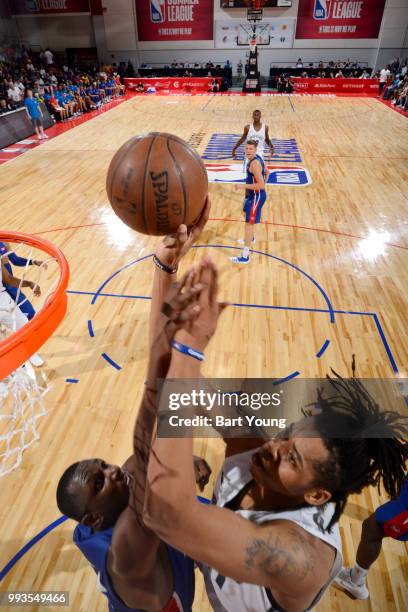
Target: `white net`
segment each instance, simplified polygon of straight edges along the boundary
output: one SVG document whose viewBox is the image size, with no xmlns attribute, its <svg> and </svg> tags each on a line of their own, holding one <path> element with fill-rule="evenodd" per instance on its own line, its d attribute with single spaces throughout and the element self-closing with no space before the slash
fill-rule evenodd
<svg viewBox="0 0 408 612">
<path fill-rule="evenodd" d="M 0 382 L 0 477 L 9 473 L 21 464 L 24 451 L 39 439 L 38 420 L 47 414 L 44 398 L 50 387 L 44 367 L 33 367 L 32 363 L 38 366 L 43 366 L 43 359 L 36 354 L 18 368 Z M 29 317 L 35 316 L 34 306 L 37 312 L 54 290 L 59 277 L 59 267 L 56 261 L 43 253 L 22 243 L 13 245 L 0 242 L 0 255 L 2 266 L 0 281 L 0 342 L 26 324 Z M 14 278 L 20 279 L 16 287 L 6 282 L 11 279 L 5 276 L 4 270 Z M 31 286 L 27 288 L 22 285 L 25 280 L 30 280 Z"/>
</svg>

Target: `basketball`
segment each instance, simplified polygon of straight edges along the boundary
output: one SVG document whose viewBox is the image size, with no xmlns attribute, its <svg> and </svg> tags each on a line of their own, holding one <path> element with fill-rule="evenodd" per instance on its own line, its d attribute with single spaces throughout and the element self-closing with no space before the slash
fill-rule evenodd
<svg viewBox="0 0 408 612">
<path fill-rule="evenodd" d="M 180 224 L 193 225 L 199 217 L 204 207 L 208 191 L 208 183 L 207 172 L 201 159 L 194 149 L 179 137 L 166 133 L 150 132 L 150 133 L 132 138 L 121 146 L 112 159 L 107 173 L 106 188 L 109 200 L 115 213 L 126 225 L 139 232 L 150 235 L 167 235 L 175 232 Z"/>
</svg>

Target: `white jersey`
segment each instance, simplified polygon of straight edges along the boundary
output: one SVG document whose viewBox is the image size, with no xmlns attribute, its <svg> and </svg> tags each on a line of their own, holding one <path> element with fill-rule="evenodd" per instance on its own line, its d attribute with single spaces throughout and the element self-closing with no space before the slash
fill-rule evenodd
<svg viewBox="0 0 408 612">
<path fill-rule="evenodd" d="M 205 581 L 207 593 L 214 612 L 270 612 L 281 611 L 270 590 L 264 587 L 245 583 L 240 583 L 232 579 L 220 575 L 217 571 L 206 566 L 201 566 Z M 239 510 L 235 513 L 258 524 L 275 520 L 286 520 L 296 523 L 309 533 L 327 543 L 335 549 L 336 555 L 327 583 L 321 589 L 308 609 L 310 610 L 320 599 L 342 567 L 341 542 L 337 523 L 330 533 L 324 530 L 331 519 L 334 511 L 334 503 L 329 503 L 319 507 L 310 506 L 286 511 L 259 511 Z M 255 450 L 251 450 L 226 459 L 214 489 L 214 496 L 216 505 L 222 507 L 230 501 L 253 479 L 249 470 L 250 466 L 250 459 Z"/>
<path fill-rule="evenodd" d="M 257 150 L 257 154 L 263 158 L 264 158 L 264 149 L 266 133 L 266 125 L 262 123 L 261 128 L 257 131 L 254 127 L 253 123 L 251 123 L 249 129 L 246 139 L 246 143 L 249 140 L 254 140 L 258 142 Z"/>
</svg>

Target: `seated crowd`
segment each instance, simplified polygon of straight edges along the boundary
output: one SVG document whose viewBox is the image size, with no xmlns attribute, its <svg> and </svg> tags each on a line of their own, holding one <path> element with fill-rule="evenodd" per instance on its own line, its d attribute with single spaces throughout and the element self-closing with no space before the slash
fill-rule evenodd
<svg viewBox="0 0 408 612">
<path fill-rule="evenodd" d="M 31 90 L 35 99 L 45 104 L 51 115 L 58 121 L 63 121 L 98 108 L 103 104 L 125 93 L 125 87 L 122 83 L 119 74 L 115 70 L 115 66 L 102 66 L 89 69 L 81 69 L 65 65 L 59 66 L 53 63 L 48 63 L 43 55 L 37 58 L 32 58 L 26 53 L 20 58 L 0 62 L 0 114 L 23 107 L 27 94 L 27 90 Z"/>
<path fill-rule="evenodd" d="M 391 104 L 405 111 L 408 111 L 408 59 L 402 60 L 396 60 L 392 63 L 381 70 L 379 74 L 380 82 L 379 96 L 382 96 L 384 100 L 390 100 Z"/>
</svg>

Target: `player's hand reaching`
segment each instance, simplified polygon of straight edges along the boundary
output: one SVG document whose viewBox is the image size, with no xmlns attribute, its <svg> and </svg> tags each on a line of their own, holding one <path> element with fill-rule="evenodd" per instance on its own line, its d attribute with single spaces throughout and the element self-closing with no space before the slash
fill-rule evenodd
<svg viewBox="0 0 408 612">
<path fill-rule="evenodd" d="M 31 282 L 30 287 L 32 289 L 33 293 L 36 297 L 40 297 L 41 295 L 41 290 L 39 285 L 33 282 Z"/>
<path fill-rule="evenodd" d="M 175 337 L 180 342 L 201 351 L 205 349 L 216 329 L 219 317 L 228 304 L 223 302 L 218 302 L 218 272 L 216 267 L 211 258 L 205 256 L 202 261 L 198 270 L 194 272 L 190 282 L 197 290 L 194 297 L 194 301 L 189 303 L 184 316 L 185 320 L 181 321 L 183 313 L 180 313 L 180 319 L 181 329 L 177 331 Z"/>
<path fill-rule="evenodd" d="M 183 224 L 179 226 L 176 234 L 166 236 L 156 249 L 156 257 L 165 265 L 172 268 L 176 267 L 182 258 L 190 249 L 200 236 L 208 220 L 211 204 L 209 196 L 207 196 L 206 202 L 203 210 L 196 224 L 189 228 Z"/>
</svg>

